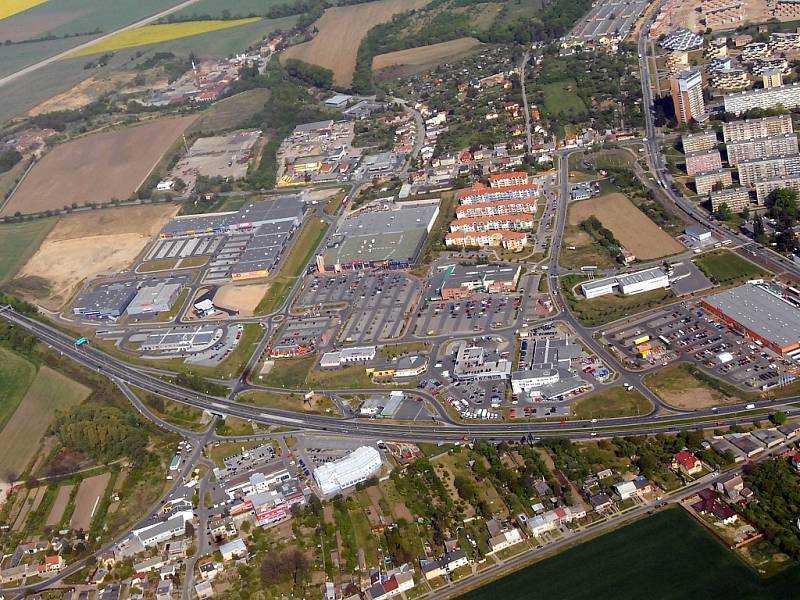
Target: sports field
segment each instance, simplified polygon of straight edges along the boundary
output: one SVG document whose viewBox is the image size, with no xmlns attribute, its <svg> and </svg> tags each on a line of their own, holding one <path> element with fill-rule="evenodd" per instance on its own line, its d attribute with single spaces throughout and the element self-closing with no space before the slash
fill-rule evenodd
<svg viewBox="0 0 800 600">
<path fill-rule="evenodd" d="M 17 212 L 27 214 L 59 209 L 74 203 L 79 206 L 92 202 L 101 203 L 115 199 L 127 199 L 136 191 L 178 137 L 194 121 L 195 115 L 153 120 L 141 125 L 108 132 L 93 134 L 61 144 L 45 155 L 35 166 L 6 204 L 0 216 L 13 215 Z"/>
<path fill-rule="evenodd" d="M 90 389 L 45 366 L 41 366 L 22 400 L 10 419 L 0 433 L 0 478 L 4 479 L 21 474 L 40 449 L 41 443 L 57 409 L 65 409 L 80 403 L 90 394 Z"/>
<path fill-rule="evenodd" d="M 287 59 L 292 58 L 327 68 L 333 71 L 335 84 L 345 87 L 351 84 L 356 64 L 356 55 L 361 42 L 369 30 L 379 24 L 389 21 L 394 14 L 414 10 L 426 5 L 431 0 L 378 0 L 378 1 L 348 6 L 328 8 L 314 26 L 319 31 L 311 41 L 291 47 L 282 53 L 282 57 Z"/>
<path fill-rule="evenodd" d="M 554 557 L 539 562 L 462 596 L 463 600 L 530 600 L 534 599 L 585 600 L 612 598 L 616 600 L 679 600 L 691 598 L 735 598 L 739 600 L 771 600 L 779 598 L 794 598 L 800 581 L 800 569 L 794 566 L 770 578 L 762 578 L 680 508 L 672 508 L 572 548 Z"/>
<path fill-rule="evenodd" d="M 43 241 L 56 223 L 57 218 L 48 218 L 46 219 L 39 219 L 22 223 L 10 223 L 0 225 L 0 284 L 5 282 L 12 278 L 25 263 L 38 249 Z"/>
<path fill-rule="evenodd" d="M 80 283 L 101 274 L 113 274 L 128 266 L 150 240 L 177 211 L 178 207 L 171 204 L 160 204 L 97 210 L 63 217 L 41 244 L 38 250 L 23 267 L 16 278 L 10 281 L 8 285 L 26 297 L 41 303 L 49 308 L 56 309 L 70 298 Z"/>
<path fill-rule="evenodd" d="M 75 52 L 69 55 L 68 59 L 77 58 L 102 53 L 118 51 L 122 49 L 131 48 L 155 44 L 249 24 L 262 20 L 258 17 L 224 21 L 193 21 L 178 23 L 149 25 L 144 27 L 122 32 L 107 39 Z"/>
<path fill-rule="evenodd" d="M 471 37 L 465 37 L 445 42 L 378 55 L 373 58 L 372 69 L 376 71 L 389 68 L 403 67 L 422 68 L 428 68 L 437 64 L 458 59 L 481 47 L 481 42 Z"/>
<path fill-rule="evenodd" d="M 0 4 L 0 20 L 4 19 L 16 14 L 24 12 L 47 1 L 48 0 L 3 0 Z"/>
<path fill-rule="evenodd" d="M 0 347 L 0 432 L 13 414 L 36 375 L 36 369 L 34 365 L 19 355 Z"/>
<path fill-rule="evenodd" d="M 641 260 L 651 260 L 675 254 L 685 250 L 682 245 L 662 230 L 621 193 L 613 193 L 574 203 L 569 210 L 569 225 L 578 225 L 592 215 L 596 216 L 605 228 L 610 230 L 626 249 L 630 250 Z"/>
</svg>

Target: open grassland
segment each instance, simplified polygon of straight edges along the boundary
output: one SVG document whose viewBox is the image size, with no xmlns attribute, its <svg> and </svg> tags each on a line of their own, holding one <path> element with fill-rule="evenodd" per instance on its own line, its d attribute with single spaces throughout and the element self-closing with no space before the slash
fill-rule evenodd
<svg viewBox="0 0 800 600">
<path fill-rule="evenodd" d="M 36 252 L 24 266 L 17 277 L 6 285 L 13 291 L 54 309 L 63 305 L 72 295 L 83 281 L 102 274 L 113 274 L 128 267 L 150 240 L 177 211 L 179 207 L 169 204 L 162 204 L 99 210 L 66 216 L 60 219 Z"/>
<path fill-rule="evenodd" d="M 243 92 L 214 103 L 207 109 L 203 111 L 194 123 L 187 129 L 187 133 L 196 132 L 213 132 L 239 128 L 256 113 L 263 109 L 271 94 L 269 89 L 259 88 Z"/>
<path fill-rule="evenodd" d="M 750 600 L 764 600 L 795 597 L 800 580 L 800 569 L 790 568 L 770 578 L 761 577 L 716 539 L 714 535 L 679 508 L 672 508 L 576 546 L 556 556 L 543 560 L 462 596 L 463 600 L 519 600 L 532 597 L 530 590 L 536 588 L 536 598 L 557 598 L 561 600 L 576 600 L 590 598 L 613 598 L 617 600 L 638 600 L 644 596 L 653 600 L 660 600 L 709 596 L 708 590 L 714 590 L 711 595 L 718 598 L 731 597 Z M 676 586 L 674 573 L 689 573 L 693 575 L 681 578 L 680 586 Z"/>
<path fill-rule="evenodd" d="M 101 497 L 102 497 L 111 478 L 111 473 L 105 473 L 84 479 L 80 484 L 75 499 L 75 508 L 70 521 L 70 527 L 75 530 L 88 530 L 91 524 L 94 513 Z"/>
<path fill-rule="evenodd" d="M 55 414 L 56 410 L 69 408 L 82 402 L 91 393 L 88 388 L 45 366 L 41 366 L 22 400 L 10 419 L 0 433 L 0 477 L 7 478 L 11 475 L 19 476 L 31 461 L 39 450 L 41 441 Z"/>
<path fill-rule="evenodd" d="M 122 32 L 109 38 L 70 54 L 67 58 L 77 58 L 101 53 L 112 52 L 124 49 L 156 44 L 173 40 L 231 28 L 249 24 L 259 21 L 259 17 L 223 21 L 193 21 L 178 23 L 148 25 L 144 27 Z"/>
<path fill-rule="evenodd" d="M 576 93 L 576 83 L 572 80 L 565 80 L 544 85 L 542 90 L 544 97 L 544 108 L 547 114 L 553 117 L 566 118 L 576 118 L 582 116 L 588 111 L 583 101 Z"/>
<path fill-rule="evenodd" d="M 253 406 L 314 414 L 327 414 L 338 413 L 336 408 L 327 396 L 317 394 L 307 401 L 302 394 L 283 394 L 259 390 L 246 392 L 238 397 L 237 401 Z"/>
<path fill-rule="evenodd" d="M 47 1 L 48 0 L 4 0 L 0 5 L 0 20 L 5 19 L 16 14 L 24 12 Z"/>
<path fill-rule="evenodd" d="M 34 365 L 22 357 L 5 349 L 0 346 L 0 432 L 13 414 L 27 391 L 36 374 L 36 369 Z"/>
<path fill-rule="evenodd" d="M 89 135 L 60 145 L 48 153 L 37 163 L 5 206 L 0 216 L 14 215 L 18 212 L 25 214 L 61 209 L 65 206 L 107 202 L 113 199 L 127 199 L 137 190 L 185 128 L 195 120 L 194 116 L 152 120 L 142 125 Z"/>
<path fill-rule="evenodd" d="M 740 390 L 736 387 L 710 376 L 693 365 L 686 363 L 679 363 L 660 370 L 646 377 L 645 384 L 667 404 L 682 409 L 696 410 L 729 404 L 733 404 L 752 399 L 755 395 Z"/>
<path fill-rule="evenodd" d="M 10 280 L 36 251 L 58 220 L 54 218 L 49 218 L 20 223 L 0 224 L 0 284 Z"/>
<path fill-rule="evenodd" d="M 442 63 L 457 60 L 471 53 L 480 49 L 482 45 L 480 41 L 471 37 L 465 37 L 445 42 L 378 55 L 373 58 L 372 69 L 376 71 L 387 69 L 394 76 L 399 76 L 419 70 L 425 70 Z"/>
<path fill-rule="evenodd" d="M 621 387 L 615 387 L 592 394 L 573 404 L 573 414 L 580 419 L 602 419 L 620 417 L 646 415 L 653 409 L 652 404 L 639 392 L 635 390 L 627 391 Z"/>
<path fill-rule="evenodd" d="M 753 263 L 727 250 L 717 250 L 703 255 L 694 259 L 696 265 L 712 282 L 724 285 L 733 285 L 744 282 L 750 279 L 765 277 L 768 273 Z"/>
<path fill-rule="evenodd" d="M 328 8 L 321 18 L 315 22 L 314 27 L 318 32 L 311 41 L 292 47 L 283 52 L 283 57 L 297 59 L 333 70 L 335 84 L 346 87 L 351 84 L 356 62 L 356 56 L 361 42 L 369 30 L 379 24 L 389 21 L 394 14 L 417 9 L 426 5 L 431 0 L 378 0 L 378 1 L 348 6 Z"/>
<path fill-rule="evenodd" d="M 596 216 L 605 227 L 613 232 L 615 238 L 619 240 L 625 248 L 631 251 L 641 260 L 652 260 L 678 253 L 685 249 L 682 245 L 662 230 L 621 193 L 613 193 L 574 203 L 569 210 L 569 225 L 578 225 L 592 215 Z"/>
</svg>

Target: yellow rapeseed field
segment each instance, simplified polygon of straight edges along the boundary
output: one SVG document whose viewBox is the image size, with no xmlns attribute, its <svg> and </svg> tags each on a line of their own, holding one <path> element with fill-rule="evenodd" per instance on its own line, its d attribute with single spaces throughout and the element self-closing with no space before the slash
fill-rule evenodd
<svg viewBox="0 0 800 600">
<path fill-rule="evenodd" d="M 4 19 L 13 15 L 26 11 L 47 1 L 48 0 L 2 0 L 0 3 L 0 20 Z"/>
<path fill-rule="evenodd" d="M 248 24 L 258 21 L 260 17 L 232 20 L 212 20 L 150 25 L 120 33 L 69 55 L 68 58 L 74 58 L 164 42 Z"/>
</svg>

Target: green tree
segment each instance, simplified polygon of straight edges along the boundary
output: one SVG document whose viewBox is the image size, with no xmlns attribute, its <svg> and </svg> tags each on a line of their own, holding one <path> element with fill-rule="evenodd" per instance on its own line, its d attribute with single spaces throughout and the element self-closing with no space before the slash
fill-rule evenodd
<svg viewBox="0 0 800 600">
<path fill-rule="evenodd" d="M 724 221 L 730 219 L 732 215 L 732 211 L 727 203 L 723 202 L 724 203 L 720 204 L 717 210 L 717 219 Z"/>
</svg>

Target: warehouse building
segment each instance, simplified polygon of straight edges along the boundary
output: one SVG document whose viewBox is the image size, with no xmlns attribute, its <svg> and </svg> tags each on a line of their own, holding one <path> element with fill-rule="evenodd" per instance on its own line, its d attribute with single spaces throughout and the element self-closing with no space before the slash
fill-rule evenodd
<svg viewBox="0 0 800 600">
<path fill-rule="evenodd" d="M 704 298 L 701 303 L 707 310 L 725 320 L 728 325 L 749 337 L 763 344 L 781 356 L 800 349 L 800 310 L 764 286 L 749 283 L 739 287 Z"/>
<path fill-rule="evenodd" d="M 727 122 L 723 123 L 723 136 L 726 144 L 734 142 L 751 140 L 753 139 L 784 135 L 793 132 L 793 127 L 791 115 L 780 115 L 776 116 Z"/>
<path fill-rule="evenodd" d="M 179 297 L 184 286 L 182 283 L 171 283 L 166 281 L 151 285 L 142 286 L 130 303 L 127 310 L 129 315 L 133 316 L 148 315 L 154 315 L 171 310 L 175 302 Z"/>
<path fill-rule="evenodd" d="M 382 459 L 378 450 L 369 446 L 361 446 L 343 458 L 332 462 L 326 463 L 314 469 L 313 476 L 323 496 L 333 495 L 367 480 L 371 477 L 380 473 L 382 465 Z"/>
<path fill-rule="evenodd" d="M 515 291 L 519 282 L 521 267 L 490 265 L 481 265 L 467 266 L 452 264 L 438 269 L 431 284 L 432 289 L 431 299 L 436 300 L 440 299 L 445 300 L 468 298 L 477 292 L 490 293 L 509 293 Z"/>
<path fill-rule="evenodd" d="M 788 110 L 800 106 L 800 83 L 792 83 L 792 84 L 774 88 L 763 88 L 729 94 L 724 96 L 725 112 L 738 115 L 755 108 L 768 109 L 781 105 Z"/>
<path fill-rule="evenodd" d="M 439 213 L 439 200 L 425 200 L 425 201 L 401 203 L 378 201 L 344 219 L 330 239 L 324 252 L 316 257 L 319 272 L 361 269 L 377 267 L 392 269 L 408 268 L 414 263 Z"/>
<path fill-rule="evenodd" d="M 73 314 L 86 319 L 115 320 L 122 316 L 128 306 L 136 295 L 136 285 L 133 281 L 123 283 L 101 284 L 81 294 L 73 305 Z"/>
<path fill-rule="evenodd" d="M 659 266 L 649 269 L 624 275 L 620 275 L 598 280 L 589 281 L 581 284 L 581 290 L 587 299 L 593 298 L 614 293 L 617 289 L 622 295 L 631 295 L 669 287 L 669 281 L 667 273 Z"/>
<path fill-rule="evenodd" d="M 798 137 L 793 133 L 788 133 L 774 136 L 756 138 L 728 143 L 726 147 L 730 166 L 735 166 L 744 161 L 753 160 L 761 160 L 776 157 L 798 155 Z"/>
</svg>

